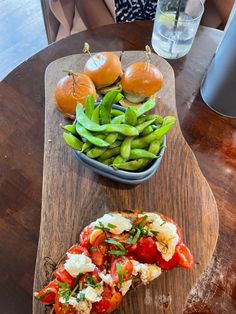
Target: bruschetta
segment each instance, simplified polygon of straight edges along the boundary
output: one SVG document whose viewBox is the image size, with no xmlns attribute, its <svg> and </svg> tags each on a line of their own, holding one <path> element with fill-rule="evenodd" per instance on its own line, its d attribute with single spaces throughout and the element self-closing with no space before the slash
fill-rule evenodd
<svg viewBox="0 0 236 314">
<path fill-rule="evenodd" d="M 111 313 L 118 308 L 125 294 L 131 289 L 140 284 L 146 285 L 161 275 L 161 271 L 166 271 L 178 266 L 187 269 L 192 268 L 193 260 L 191 252 L 183 242 L 181 231 L 177 224 L 169 218 L 156 212 L 126 211 L 108 213 L 85 227 L 80 235 L 80 241 L 69 249 L 53 274 L 52 281 L 40 291 L 34 293 L 35 298 L 46 304 L 52 304 L 52 314 L 94 314 Z"/>
</svg>

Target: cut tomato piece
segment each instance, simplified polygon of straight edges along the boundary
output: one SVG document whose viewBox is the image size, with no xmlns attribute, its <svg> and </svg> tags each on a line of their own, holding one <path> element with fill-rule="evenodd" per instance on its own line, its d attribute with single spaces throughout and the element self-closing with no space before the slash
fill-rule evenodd
<svg viewBox="0 0 236 314">
<path fill-rule="evenodd" d="M 117 309 L 118 309 L 118 308 L 122 301 L 122 294 L 120 292 L 116 291 L 115 291 L 112 296 L 110 300 L 110 305 L 107 311 L 107 313 L 111 313 Z"/>
<path fill-rule="evenodd" d="M 156 263 L 161 269 L 165 270 L 169 270 L 175 268 L 178 264 L 178 257 L 176 253 L 173 256 L 169 261 L 165 261 L 162 257 L 161 253 L 158 251 L 157 257 L 156 259 Z"/>
<path fill-rule="evenodd" d="M 93 247 L 91 251 L 90 252 L 90 258 L 91 258 L 93 263 L 97 266 L 102 266 L 104 263 L 106 259 L 106 258 L 105 254 L 102 253 L 105 253 L 103 247 L 99 246 L 100 247 Z"/>
<path fill-rule="evenodd" d="M 151 237 L 142 237 L 141 239 L 137 241 L 137 247 L 135 251 L 133 253 L 139 258 L 137 259 L 143 263 L 148 263 L 152 264 L 156 262 L 157 255 L 158 253 L 156 245 L 156 241 Z"/>
<path fill-rule="evenodd" d="M 78 244 L 76 244 L 72 246 L 68 251 L 69 253 L 74 254 L 82 254 L 82 253 L 86 255 L 86 256 L 90 256 L 89 255 L 87 248 L 82 246 Z"/>
<path fill-rule="evenodd" d="M 115 259 L 114 259 L 111 265 L 111 276 L 114 282 L 119 284 L 122 278 L 122 281 L 127 281 L 132 275 L 133 269 L 133 265 L 131 261 L 131 260 L 126 257 L 120 257 Z M 118 272 L 117 268 L 117 264 L 121 265 L 120 266 L 120 275 Z"/>
<path fill-rule="evenodd" d="M 193 263 L 193 257 L 190 251 L 186 245 L 182 243 L 181 243 L 177 245 L 176 249 L 177 257 L 178 255 L 177 262 L 178 260 L 178 265 L 183 268 L 190 269 L 192 267 Z"/>
<path fill-rule="evenodd" d="M 101 301 L 93 303 L 92 306 L 92 313 L 97 314 L 103 314 L 108 313 L 108 309 L 111 307 L 112 289 L 109 285 L 105 284 L 103 286 L 102 299 Z"/>
<path fill-rule="evenodd" d="M 89 225 L 85 227 L 82 231 L 80 235 L 80 244 L 84 247 L 88 248 L 91 247 L 90 240 L 90 236 L 93 231 L 93 228 Z"/>
<path fill-rule="evenodd" d="M 88 276 L 93 279 L 96 283 L 101 281 L 101 279 L 99 275 L 99 271 L 97 267 L 96 267 L 93 272 L 91 272 L 84 274 L 83 275 L 79 277 L 79 282 L 82 282 L 82 288 L 85 288 L 86 286 L 86 277 Z"/>
<path fill-rule="evenodd" d="M 63 304 L 59 302 L 60 296 L 57 294 L 55 298 L 55 303 L 54 308 L 55 314 L 74 314 L 75 312 L 74 307 L 68 304 L 67 306 L 67 304 Z"/>
<path fill-rule="evenodd" d="M 54 280 L 53 280 L 45 287 L 39 292 L 35 294 L 35 298 L 46 304 L 50 304 L 55 303 L 55 297 L 57 293 L 59 288 L 56 281 Z"/>
<path fill-rule="evenodd" d="M 61 269 L 63 270 L 58 270 L 54 272 L 53 271 L 53 275 L 59 282 L 66 283 L 68 284 L 71 290 L 74 288 L 75 282 L 76 279 L 69 274 L 65 269 Z"/>
</svg>

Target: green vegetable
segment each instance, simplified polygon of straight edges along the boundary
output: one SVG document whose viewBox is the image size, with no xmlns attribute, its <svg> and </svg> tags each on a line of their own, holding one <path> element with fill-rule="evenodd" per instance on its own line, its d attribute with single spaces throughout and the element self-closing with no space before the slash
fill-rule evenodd
<svg viewBox="0 0 236 314">
<path fill-rule="evenodd" d="M 153 132 L 154 129 L 153 128 L 150 124 L 149 126 L 145 127 L 141 133 L 141 136 L 145 136 Z"/>
<path fill-rule="evenodd" d="M 128 107 L 125 112 L 125 123 L 130 125 L 135 126 L 137 123 L 137 112 L 133 109 L 130 107 Z"/>
<path fill-rule="evenodd" d="M 108 147 L 109 145 L 110 144 L 103 140 L 98 138 L 91 133 L 78 123 L 76 123 L 76 130 L 79 135 L 87 140 L 91 143 L 95 145 L 95 146 L 102 147 Z"/>
<path fill-rule="evenodd" d="M 148 126 L 154 123 L 155 119 L 150 120 L 146 121 L 141 124 L 140 123 L 137 127 L 136 125 L 136 128 L 140 134 L 147 126 Z"/>
<path fill-rule="evenodd" d="M 120 152 L 120 147 L 116 147 L 114 148 L 108 149 L 100 156 L 99 160 L 102 161 L 110 158 L 119 154 Z"/>
<path fill-rule="evenodd" d="M 111 109 L 111 116 L 115 117 L 118 116 L 123 115 L 123 111 L 115 109 Z"/>
<path fill-rule="evenodd" d="M 81 141 L 76 137 L 73 134 L 65 132 L 64 131 L 63 136 L 64 140 L 68 146 L 69 146 L 74 149 L 78 151 L 81 151 L 82 150 L 83 142 Z"/>
<path fill-rule="evenodd" d="M 139 159 L 138 159 L 130 161 L 125 162 L 118 164 L 117 164 L 114 165 L 113 163 L 113 167 L 124 170 L 133 171 L 141 169 L 143 166 L 143 161 L 145 161 L 141 158 Z"/>
<path fill-rule="evenodd" d="M 94 99 L 93 95 L 90 95 L 86 97 L 85 106 L 85 113 L 88 118 L 91 119 L 94 109 Z"/>
<path fill-rule="evenodd" d="M 129 159 L 134 159 L 143 158 L 154 159 L 158 157 L 154 154 L 150 152 L 143 149 L 131 149 Z"/>
<path fill-rule="evenodd" d="M 100 120 L 102 124 L 108 124 L 110 123 L 111 113 L 111 109 L 113 104 L 119 102 L 123 97 L 123 95 L 118 91 L 114 90 L 109 92 L 104 96 L 100 105 Z"/>
<path fill-rule="evenodd" d="M 105 242 L 111 244 L 115 245 L 119 250 L 120 248 L 120 251 L 124 251 L 125 252 L 126 251 L 123 245 L 119 242 L 115 240 L 109 239 L 107 240 L 105 240 Z"/>
<path fill-rule="evenodd" d="M 130 156 L 131 145 L 133 138 L 134 137 L 129 137 L 125 138 L 125 139 L 121 145 L 120 149 L 120 153 L 121 157 L 125 160 L 128 160 Z"/>
<path fill-rule="evenodd" d="M 116 269 L 117 271 L 120 284 L 120 288 L 122 288 L 123 280 L 122 273 L 122 269 L 121 264 L 117 262 L 116 265 Z"/>
<path fill-rule="evenodd" d="M 74 125 L 69 125 L 61 126 L 64 130 L 72 134 L 77 136 L 79 134 L 77 134 L 75 125 L 73 124 Z"/>
<path fill-rule="evenodd" d="M 151 99 L 149 99 L 149 100 L 145 102 L 142 106 L 139 107 L 136 111 L 138 117 L 142 116 L 143 114 L 152 109 L 155 107 L 155 100 Z"/>
<path fill-rule="evenodd" d="M 99 114 L 100 110 L 100 105 L 98 105 L 94 110 L 91 117 L 91 121 L 96 122 L 94 123 L 100 124 Z"/>
</svg>

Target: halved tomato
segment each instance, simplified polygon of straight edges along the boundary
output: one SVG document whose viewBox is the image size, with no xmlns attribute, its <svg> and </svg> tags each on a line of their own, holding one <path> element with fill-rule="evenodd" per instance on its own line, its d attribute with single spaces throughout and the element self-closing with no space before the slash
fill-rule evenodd
<svg viewBox="0 0 236 314">
<path fill-rule="evenodd" d="M 133 265 L 131 261 L 131 260 L 126 257 L 121 257 L 114 259 L 112 263 L 111 264 L 111 272 L 110 270 L 111 276 L 112 278 L 115 283 L 119 283 L 120 281 L 120 275 L 118 274 L 117 265 L 118 264 L 120 265 L 121 269 L 121 273 L 122 279 L 123 281 L 127 281 L 130 277 L 131 278 L 133 270 Z"/>
<path fill-rule="evenodd" d="M 140 240 L 137 241 L 137 247 L 133 253 L 139 258 L 137 259 L 143 263 L 148 263 L 152 264 L 156 262 L 157 255 L 158 253 L 156 245 L 156 241 L 151 237 L 150 236 L 148 237 L 141 237 Z"/>
<path fill-rule="evenodd" d="M 157 251 L 158 253 L 156 259 L 156 263 L 161 269 L 165 270 L 169 270 L 175 268 L 178 264 L 178 257 L 176 253 L 173 256 L 169 261 L 165 261 L 162 257 L 161 252 Z"/>
<path fill-rule="evenodd" d="M 183 268 L 190 269 L 192 267 L 193 263 L 193 257 L 190 251 L 186 245 L 182 243 L 181 243 L 177 245 L 176 249 L 176 253 L 178 257 L 178 265 Z"/>
<path fill-rule="evenodd" d="M 55 298 L 55 303 L 54 308 L 55 314 L 74 314 L 75 312 L 75 308 L 71 305 L 63 304 L 59 302 L 60 296 L 57 294 Z"/>
<path fill-rule="evenodd" d="M 80 235 L 80 244 L 83 246 L 87 248 L 91 247 L 90 241 L 89 241 L 91 233 L 93 232 L 93 228 L 89 225 L 85 227 L 82 231 Z"/>
<path fill-rule="evenodd" d="M 86 282 L 89 281 L 85 278 L 88 276 L 93 279 L 96 283 L 101 281 L 102 280 L 99 275 L 99 271 L 97 267 L 96 267 L 93 272 L 91 272 L 84 274 L 83 275 L 79 277 L 79 284 L 81 281 L 82 285 L 82 288 L 85 288 L 86 286 Z"/>
<path fill-rule="evenodd" d="M 53 274 L 53 275 L 59 282 L 66 283 L 68 284 L 71 290 L 74 288 L 76 278 L 72 277 L 63 267 L 61 270 L 54 271 Z"/>
<path fill-rule="evenodd" d="M 72 246 L 68 251 L 69 253 L 74 254 L 82 254 L 82 253 L 86 255 L 86 256 L 90 256 L 89 255 L 87 248 L 82 246 L 78 244 L 76 244 Z"/>
<path fill-rule="evenodd" d="M 57 293 L 59 288 L 56 281 L 54 280 L 50 282 L 48 282 L 50 283 L 39 292 L 35 294 L 35 298 L 46 304 L 50 304 L 55 303 L 55 297 Z"/>
<path fill-rule="evenodd" d="M 97 314 L 101 314 L 110 313 L 117 309 L 119 306 L 122 300 L 122 296 L 120 292 L 116 291 L 113 291 L 112 287 L 106 284 L 104 284 L 103 287 L 102 300 L 98 302 L 93 303 L 92 306 L 92 313 Z"/>
</svg>

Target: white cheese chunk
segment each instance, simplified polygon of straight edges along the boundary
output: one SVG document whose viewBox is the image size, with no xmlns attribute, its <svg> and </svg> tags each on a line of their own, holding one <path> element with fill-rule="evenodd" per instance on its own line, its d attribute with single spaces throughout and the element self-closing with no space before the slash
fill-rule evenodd
<svg viewBox="0 0 236 314">
<path fill-rule="evenodd" d="M 172 223 L 164 221 L 158 214 L 150 213 L 144 213 L 146 214 L 139 215 L 139 217 L 143 217 L 145 215 L 149 217 L 149 221 L 148 228 L 149 231 L 152 230 L 156 232 L 157 232 L 156 238 L 157 240 L 157 248 L 161 253 L 162 257 L 165 261 L 169 261 L 173 256 L 175 252 L 176 245 L 178 244 L 179 240 L 179 235 L 178 237 L 176 226 Z M 152 236 L 154 235 L 150 231 L 150 236 L 151 234 Z"/>
<path fill-rule="evenodd" d="M 132 279 L 129 280 L 122 283 L 122 288 L 120 288 L 120 290 L 123 296 L 127 293 L 132 283 Z"/>
<path fill-rule="evenodd" d="M 90 286 L 88 286 L 88 287 L 82 290 L 78 293 L 78 298 L 82 297 L 81 296 L 81 295 L 85 297 L 85 299 L 93 303 L 101 301 L 102 297 L 101 295 L 103 291 L 103 287 L 99 288 L 94 288 Z"/>
<path fill-rule="evenodd" d="M 156 278 L 161 274 L 161 268 L 154 264 L 147 264 L 139 263 L 138 261 L 132 260 L 133 268 L 133 273 L 131 273 L 135 276 L 140 275 L 140 278 L 141 280 L 145 285 L 149 283 Z"/>
<path fill-rule="evenodd" d="M 105 226 L 103 227 L 109 228 L 110 232 L 114 234 L 120 234 L 124 232 L 125 231 L 129 231 L 132 227 L 130 220 L 124 217 L 120 214 L 105 214 L 104 216 L 96 220 L 95 222 L 91 223 L 91 227 L 100 226 L 99 222 Z"/>
<path fill-rule="evenodd" d="M 67 253 L 67 256 L 68 258 L 65 263 L 64 266 L 68 273 L 73 277 L 77 277 L 79 273 L 83 274 L 88 272 L 92 272 L 95 268 L 96 266 L 93 264 L 91 259 L 85 255 L 83 254 L 75 254 Z"/>
<path fill-rule="evenodd" d="M 101 272 L 100 274 L 99 272 L 99 276 L 102 280 L 102 281 L 112 287 L 114 286 L 114 283 L 110 274 L 105 274 Z"/>
</svg>

